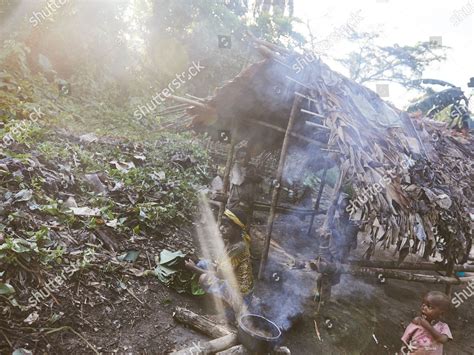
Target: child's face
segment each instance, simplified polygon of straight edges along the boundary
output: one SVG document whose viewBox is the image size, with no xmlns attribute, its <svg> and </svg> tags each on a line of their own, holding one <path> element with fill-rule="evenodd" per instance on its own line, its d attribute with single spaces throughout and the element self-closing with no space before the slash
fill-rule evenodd
<svg viewBox="0 0 474 355">
<path fill-rule="evenodd" d="M 421 307 L 421 311 L 422 315 L 426 320 L 431 321 L 439 319 L 441 315 L 445 312 L 444 305 L 435 297 L 428 295 L 424 297 Z"/>
</svg>

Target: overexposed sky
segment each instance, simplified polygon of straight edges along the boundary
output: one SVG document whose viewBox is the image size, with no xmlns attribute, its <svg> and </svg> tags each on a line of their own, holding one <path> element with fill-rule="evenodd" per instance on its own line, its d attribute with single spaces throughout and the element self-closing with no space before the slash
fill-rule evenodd
<svg viewBox="0 0 474 355">
<path fill-rule="evenodd" d="M 472 90 L 466 87 L 470 77 L 474 77 L 474 0 L 360 0 L 356 1 L 340 0 L 295 0 L 295 15 L 305 23 L 298 26 L 298 31 L 307 34 L 306 23 L 309 22 L 313 33 L 318 39 L 323 39 L 330 35 L 331 31 L 347 23 L 353 13 L 358 12 L 363 21 L 356 27 L 356 31 L 381 32 L 380 45 L 386 45 L 413 45 L 419 42 L 428 41 L 431 36 L 441 36 L 442 44 L 451 48 L 447 53 L 448 58 L 445 62 L 434 65 L 427 70 L 424 77 L 444 80 L 461 87 L 468 95 Z M 405 106 L 409 97 L 404 90 L 396 85 L 390 85 L 390 95 L 388 99 L 401 108 Z M 332 41 L 328 54 L 333 57 L 341 57 L 351 49 L 350 43 L 343 41 Z M 327 59 L 329 65 L 344 74 L 343 69 Z M 457 11 L 459 15 L 458 21 L 453 21 Z M 369 84 L 371 88 L 376 87 Z"/>
</svg>

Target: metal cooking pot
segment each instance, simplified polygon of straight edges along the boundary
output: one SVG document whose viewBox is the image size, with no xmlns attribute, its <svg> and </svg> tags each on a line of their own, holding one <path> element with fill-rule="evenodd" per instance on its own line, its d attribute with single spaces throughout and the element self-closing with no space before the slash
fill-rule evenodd
<svg viewBox="0 0 474 355">
<path fill-rule="evenodd" d="M 246 314 L 241 316 L 238 322 L 238 340 L 244 347 L 252 352 L 265 354 L 271 352 L 279 343 L 282 333 L 278 326 L 273 322 L 262 316 L 254 314 Z"/>
</svg>

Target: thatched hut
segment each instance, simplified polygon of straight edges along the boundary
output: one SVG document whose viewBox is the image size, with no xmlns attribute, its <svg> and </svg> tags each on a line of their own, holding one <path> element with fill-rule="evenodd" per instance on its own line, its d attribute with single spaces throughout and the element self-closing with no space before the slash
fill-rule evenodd
<svg viewBox="0 0 474 355">
<path fill-rule="evenodd" d="M 359 221 L 359 229 L 367 232 L 371 240 L 366 255 L 369 259 L 377 247 L 395 246 L 400 253 L 399 263 L 410 253 L 419 253 L 429 260 L 430 255 L 440 257 L 443 269 L 452 274 L 455 264 L 465 263 L 472 244 L 473 190 L 472 140 L 452 136 L 442 128 L 427 120 L 410 118 L 407 113 L 382 100 L 376 93 L 332 70 L 320 60 L 312 56 L 298 54 L 258 40 L 259 49 L 265 59 L 248 67 L 232 80 L 216 90 L 213 96 L 188 109 L 188 114 L 193 120 L 193 129 L 206 131 L 214 135 L 223 130 L 231 131 L 233 143 L 246 140 L 253 156 L 265 151 L 275 151 L 282 147 L 278 180 L 294 179 L 303 170 L 316 171 L 338 165 L 340 174 L 334 188 L 334 195 L 326 220 L 319 233 L 329 246 L 340 247 L 334 240 L 334 217 L 338 209 L 350 213 L 350 221 Z M 270 213 L 268 239 L 271 234 L 272 213 Z M 343 203 L 340 195 L 344 192 L 349 195 Z M 274 196 L 274 206 L 278 198 L 278 191 Z"/>
</svg>

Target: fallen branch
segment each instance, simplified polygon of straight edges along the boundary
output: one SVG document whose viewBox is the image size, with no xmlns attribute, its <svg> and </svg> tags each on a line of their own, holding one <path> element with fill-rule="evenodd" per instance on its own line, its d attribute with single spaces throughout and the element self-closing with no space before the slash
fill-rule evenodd
<svg viewBox="0 0 474 355">
<path fill-rule="evenodd" d="M 319 340 L 319 341 L 323 341 L 322 340 L 319 329 L 316 319 L 314 319 L 314 325 L 316 334 Z"/>
<path fill-rule="evenodd" d="M 48 335 L 61 331 L 65 330 L 69 330 L 70 331 L 76 335 L 86 343 L 91 349 L 95 354 L 100 355 L 100 354 L 92 344 L 87 341 L 82 335 L 69 326 L 62 326 L 64 327 L 50 329 L 44 334 Z"/>
<path fill-rule="evenodd" d="M 3 336 L 9 345 L 11 349 L 13 346 L 11 342 L 4 332 L 1 330 L 0 331 L 0 332 Z"/>
</svg>

